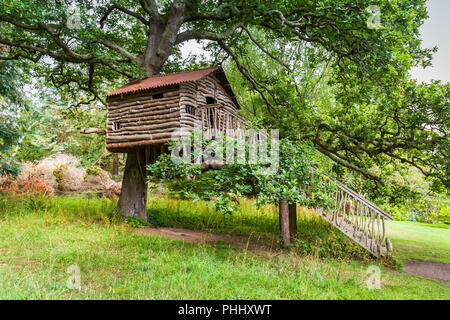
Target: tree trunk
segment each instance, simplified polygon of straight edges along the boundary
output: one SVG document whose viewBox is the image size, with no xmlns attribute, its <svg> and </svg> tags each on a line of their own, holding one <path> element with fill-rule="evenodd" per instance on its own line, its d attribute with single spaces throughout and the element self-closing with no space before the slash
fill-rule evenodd
<svg viewBox="0 0 450 320">
<path fill-rule="evenodd" d="M 288 247 L 290 244 L 290 240 L 289 219 L 289 207 L 287 199 L 284 199 L 279 201 L 279 210 L 280 230 L 284 247 Z"/>
<path fill-rule="evenodd" d="M 118 204 L 118 209 L 121 214 L 128 217 L 138 217 L 147 220 L 147 210 L 146 206 L 147 202 L 147 186 L 144 175 L 145 169 L 144 165 L 145 163 L 145 159 L 142 154 L 137 149 L 136 152 L 128 153 L 124 173 L 121 192 Z"/>
<path fill-rule="evenodd" d="M 141 66 L 146 70 L 148 76 L 159 74 L 160 70 L 171 54 L 176 41 L 178 32 L 184 20 L 185 8 L 184 2 L 176 1 L 172 6 L 168 14 L 167 21 L 162 25 L 158 23 L 153 23 L 147 38 L 147 45 L 145 53 L 141 62 Z M 146 172 L 145 163 L 145 152 L 139 153 L 139 161 L 135 151 L 128 154 L 123 179 L 121 192 L 118 205 L 118 209 L 120 213 L 126 216 L 139 217 L 146 219 L 147 217 L 146 207 L 147 197 L 147 187 L 144 176 Z"/>
<path fill-rule="evenodd" d="M 296 236 L 298 231 L 297 228 L 297 214 L 296 209 L 297 211 L 296 203 L 292 203 L 294 204 L 289 204 L 289 225 L 290 235 L 291 237 L 295 237 Z"/>
</svg>

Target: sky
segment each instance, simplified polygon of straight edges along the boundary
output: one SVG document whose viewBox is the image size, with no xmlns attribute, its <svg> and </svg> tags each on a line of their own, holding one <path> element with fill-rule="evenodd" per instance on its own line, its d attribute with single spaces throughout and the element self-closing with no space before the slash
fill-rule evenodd
<svg viewBox="0 0 450 320">
<path fill-rule="evenodd" d="M 440 80 L 446 82 L 450 80 L 450 0 L 427 0 L 427 7 L 429 17 L 421 27 L 420 30 L 422 41 L 422 46 L 426 48 L 431 48 L 438 45 L 438 52 L 435 53 L 432 60 L 433 66 L 425 69 L 421 68 L 414 68 L 411 72 L 411 76 L 421 81 L 429 82 L 432 79 Z"/>
<path fill-rule="evenodd" d="M 422 43 L 422 47 L 431 48 L 438 45 L 438 52 L 435 53 L 432 61 L 433 65 L 424 69 L 421 67 L 413 68 L 410 73 L 412 77 L 420 81 L 428 82 L 433 79 L 445 82 L 450 81 L 450 0 L 427 0 L 427 7 L 429 17 L 420 28 Z M 187 57 L 189 53 L 198 54 L 205 54 L 207 58 L 211 56 L 202 49 L 202 44 L 199 44 L 195 41 L 189 41 L 182 46 L 183 56 Z"/>
</svg>

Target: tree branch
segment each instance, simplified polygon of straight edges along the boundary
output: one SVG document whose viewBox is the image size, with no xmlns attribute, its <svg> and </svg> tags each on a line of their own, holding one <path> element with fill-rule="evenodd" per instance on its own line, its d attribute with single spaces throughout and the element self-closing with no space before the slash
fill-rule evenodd
<svg viewBox="0 0 450 320">
<path fill-rule="evenodd" d="M 161 17 L 158 11 L 158 8 L 156 3 L 155 0 L 139 0 L 141 6 L 146 13 L 155 20 L 160 21 L 161 21 Z"/>
<path fill-rule="evenodd" d="M 115 10 L 118 10 L 130 16 L 134 17 L 140 21 L 145 25 L 149 25 L 151 23 L 137 13 L 127 9 L 119 5 L 115 4 L 113 4 L 108 8 L 103 16 L 100 20 L 100 27 L 103 28 L 105 20 L 106 20 L 111 12 Z"/>
<path fill-rule="evenodd" d="M 137 63 L 142 64 L 143 60 L 140 58 L 135 56 L 129 52 L 125 49 L 115 44 L 110 42 L 107 40 L 96 40 L 96 42 L 101 44 L 119 53 L 127 58 L 132 61 Z"/>
<path fill-rule="evenodd" d="M 93 134 L 106 135 L 106 131 L 105 129 L 97 128 L 82 128 L 80 131 L 81 134 Z"/>
</svg>

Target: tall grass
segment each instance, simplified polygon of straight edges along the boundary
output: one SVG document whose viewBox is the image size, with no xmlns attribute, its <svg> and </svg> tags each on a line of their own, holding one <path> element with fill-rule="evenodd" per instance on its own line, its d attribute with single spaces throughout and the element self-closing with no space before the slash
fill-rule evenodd
<svg viewBox="0 0 450 320">
<path fill-rule="evenodd" d="M 277 207 L 272 204 L 257 208 L 253 199 L 240 198 L 240 210 L 228 215 L 215 212 L 209 203 L 202 201 L 195 202 L 171 197 L 166 195 L 154 195 L 149 197 L 148 206 L 149 224 L 156 226 L 178 227 L 212 232 L 251 236 L 268 237 L 272 240 L 279 238 L 279 224 Z M 62 223 L 75 222 L 84 224 L 101 223 L 112 225 L 128 224 L 129 228 L 143 226 L 133 220 L 126 220 L 115 211 L 117 200 L 110 200 L 106 198 L 99 198 L 94 195 L 87 194 L 67 197 L 62 196 L 52 197 L 24 195 L 0 197 L 0 217 L 25 216 L 32 212 L 43 217 L 48 220 L 56 219 Z M 373 260 L 371 256 L 363 249 L 312 211 L 303 207 L 298 207 L 298 234 L 293 239 L 290 251 L 301 256 L 312 256 L 316 258 L 355 259 L 365 261 Z M 397 260 L 389 260 L 390 265 L 397 265 Z"/>
<path fill-rule="evenodd" d="M 277 207 L 273 205 L 267 205 L 257 209 L 254 199 L 240 198 L 240 210 L 228 215 L 214 212 L 212 206 L 202 200 L 196 202 L 163 196 L 154 196 L 149 198 L 148 212 L 150 217 L 150 221 L 161 226 L 179 227 L 200 230 L 204 230 L 217 233 L 230 233 L 240 235 L 258 235 L 279 236 L 279 221 Z M 362 260 L 370 260 L 371 256 L 363 249 L 308 208 L 297 207 L 298 233 L 294 238 L 291 250 L 301 255 L 312 255 L 316 257 L 328 257 L 344 259 L 352 258 Z"/>
<path fill-rule="evenodd" d="M 10 217 L 22 217 L 32 214 L 36 216 L 49 217 L 58 217 L 63 218 L 68 221 L 81 221 L 89 223 L 104 221 L 109 221 L 112 219 L 123 220 L 115 213 L 117 200 L 112 200 L 102 197 L 96 197 L 95 194 L 82 194 L 69 197 L 65 196 L 47 197 L 49 196 L 27 194 L 19 195 L 10 195 L 6 196 L 0 194 L 0 219 L 4 219 Z"/>
<path fill-rule="evenodd" d="M 447 299 L 448 295 L 439 283 L 389 272 L 382 267 L 381 290 L 371 290 L 366 287 L 367 264 L 359 260 L 346 260 L 319 258 L 320 252 L 304 253 L 300 259 L 298 253 L 300 249 L 296 247 L 285 253 L 271 255 L 270 259 L 250 254 L 241 248 L 231 248 L 223 243 L 212 245 L 193 244 L 165 239 L 161 237 L 134 233 L 126 220 L 114 214 L 115 202 L 104 198 L 93 198 L 81 196 L 47 198 L 20 196 L 0 196 L 0 299 L 289 299 Z M 277 221 L 275 207 L 259 211 L 252 206 L 252 202 L 244 203 L 242 211 L 230 216 L 217 215 L 203 202 L 194 203 L 163 197 L 150 199 L 148 211 L 171 225 L 177 221 L 178 226 L 207 227 L 212 231 L 260 232 L 266 234 L 277 234 Z M 295 245 L 300 246 L 301 240 L 311 244 L 316 241 L 331 242 L 338 233 L 332 232 L 310 212 L 299 209 L 299 234 Z M 66 284 L 69 275 L 66 269 L 74 264 L 81 269 L 81 290 L 69 289 Z"/>
</svg>

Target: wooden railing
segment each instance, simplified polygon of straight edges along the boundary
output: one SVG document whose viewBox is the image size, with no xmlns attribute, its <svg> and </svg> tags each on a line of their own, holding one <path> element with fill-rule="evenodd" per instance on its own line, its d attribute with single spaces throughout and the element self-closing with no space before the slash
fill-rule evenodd
<svg viewBox="0 0 450 320">
<path fill-rule="evenodd" d="M 336 182 L 337 190 L 334 196 L 335 199 L 334 208 L 331 210 L 321 208 L 314 210 L 322 217 L 375 256 L 379 257 L 388 255 L 392 249 L 392 245 L 389 239 L 386 235 L 386 229 L 385 220 L 392 220 L 391 216 L 356 192 L 332 177 L 327 176 Z"/>
<path fill-rule="evenodd" d="M 200 119 L 201 129 L 205 131 L 207 135 L 212 136 L 216 136 L 220 132 L 225 134 L 234 138 L 239 138 L 244 134 L 244 130 L 247 123 L 243 118 L 238 115 L 225 110 L 225 108 L 219 104 L 210 104 L 212 105 L 207 105 L 197 108 L 196 114 Z"/>
</svg>

